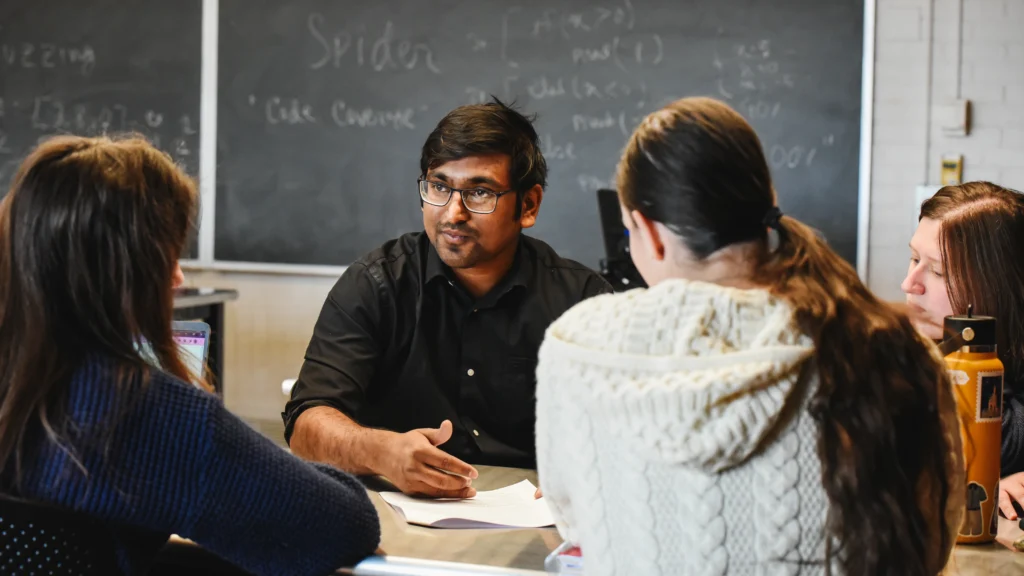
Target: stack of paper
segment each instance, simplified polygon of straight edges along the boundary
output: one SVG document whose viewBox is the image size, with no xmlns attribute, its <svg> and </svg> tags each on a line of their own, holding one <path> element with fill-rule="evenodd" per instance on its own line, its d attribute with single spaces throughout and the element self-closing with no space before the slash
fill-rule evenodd
<svg viewBox="0 0 1024 576">
<path fill-rule="evenodd" d="M 475 497 L 462 500 L 446 499 L 430 500 L 411 497 L 397 492 L 381 492 L 381 497 L 404 516 L 408 523 L 438 528 L 536 528 L 554 525 L 554 520 L 543 498 L 534 499 L 536 487 L 526 479 L 517 484 L 496 490 L 478 492 Z"/>
</svg>

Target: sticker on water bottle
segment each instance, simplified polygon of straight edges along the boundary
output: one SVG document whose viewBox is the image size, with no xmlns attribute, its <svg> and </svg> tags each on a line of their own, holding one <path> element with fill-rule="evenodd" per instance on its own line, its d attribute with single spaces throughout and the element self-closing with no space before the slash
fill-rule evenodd
<svg viewBox="0 0 1024 576">
<path fill-rule="evenodd" d="M 948 370 L 949 375 L 954 384 L 961 386 L 966 385 L 969 381 L 969 375 L 965 371 L 961 370 Z"/>
<path fill-rule="evenodd" d="M 976 422 L 1002 421 L 1003 386 L 1003 372 L 978 372 Z"/>
<path fill-rule="evenodd" d="M 984 525 L 982 513 L 982 503 L 989 499 L 988 495 L 985 489 L 982 485 L 972 481 L 968 483 L 966 490 L 965 514 L 958 535 L 967 537 L 984 536 Z"/>
</svg>

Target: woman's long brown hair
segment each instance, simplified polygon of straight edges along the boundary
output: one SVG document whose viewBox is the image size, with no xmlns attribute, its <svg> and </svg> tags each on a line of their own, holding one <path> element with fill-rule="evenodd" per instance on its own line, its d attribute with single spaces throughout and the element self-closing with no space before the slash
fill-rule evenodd
<svg viewBox="0 0 1024 576">
<path fill-rule="evenodd" d="M 944 367 L 907 318 L 873 296 L 850 266 L 810 228 L 790 217 L 781 217 L 778 247 L 771 251 L 765 217 L 776 203 L 770 172 L 757 134 L 741 116 L 721 102 L 702 98 L 682 99 L 649 116 L 631 137 L 618 170 L 619 193 L 624 206 L 672 229 L 699 260 L 733 243 L 751 243 L 759 256 L 751 280 L 791 304 L 802 330 L 814 339 L 818 386 L 808 407 L 820 430 L 819 453 L 822 465 L 822 482 L 830 502 L 828 530 L 839 547 L 833 558 L 847 576 L 910 575 L 935 574 L 941 569 L 951 542 L 945 514 L 950 488 L 949 476 L 952 448 L 939 417 L 954 406 Z"/>
<path fill-rule="evenodd" d="M 197 210 L 197 193 L 194 183 L 165 155 L 140 138 L 123 139 L 60 137 L 43 142 L 24 160 L 0 206 L 0 470 L 6 483 L 18 484 L 28 431 L 41 430 L 48 440 L 70 450 L 66 390 L 73 375 L 90 357 L 105 358 L 114 367 L 109 384 L 121 396 L 130 382 L 144 381 L 149 368 L 137 345 L 146 340 L 163 370 L 186 381 L 194 380 L 180 358 L 171 333 L 173 306 L 172 274 L 186 243 L 189 225 Z"/>
<path fill-rule="evenodd" d="M 1021 194 L 988 182 L 970 182 L 960 185 L 944 187 L 922 204 L 920 217 L 941 221 L 939 239 L 943 268 L 952 309 L 955 314 L 966 314 L 968 305 L 972 305 L 974 313 L 996 317 L 999 355 L 1005 366 L 1008 382 L 1024 384 L 1024 257 L 1024 198 Z"/>
</svg>

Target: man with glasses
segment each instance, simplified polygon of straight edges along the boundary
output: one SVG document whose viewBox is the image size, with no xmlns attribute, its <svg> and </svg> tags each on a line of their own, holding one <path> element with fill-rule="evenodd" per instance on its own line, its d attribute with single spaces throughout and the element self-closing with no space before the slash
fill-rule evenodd
<svg viewBox="0 0 1024 576">
<path fill-rule="evenodd" d="M 383 474 L 404 492 L 440 497 L 469 497 L 476 493 L 470 484 L 478 473 L 469 463 L 534 468 L 535 370 L 538 350 L 547 326 L 580 300 L 612 290 L 598 274 L 577 263 L 559 257 L 548 245 L 521 233 L 536 223 L 548 171 L 531 120 L 497 100 L 486 104 L 461 107 L 449 113 L 430 134 L 422 149 L 418 187 L 425 230 L 389 241 L 350 266 L 331 291 L 314 330 L 299 377 L 284 412 L 285 436 L 295 454 L 358 474 Z"/>
</svg>

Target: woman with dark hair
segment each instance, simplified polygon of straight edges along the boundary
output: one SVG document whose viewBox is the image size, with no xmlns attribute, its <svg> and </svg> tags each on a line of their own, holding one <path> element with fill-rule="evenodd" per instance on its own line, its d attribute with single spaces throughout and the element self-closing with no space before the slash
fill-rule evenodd
<svg viewBox="0 0 1024 576">
<path fill-rule="evenodd" d="M 1024 445 L 1024 256 L 1024 195 L 988 182 L 972 182 L 944 188 L 922 204 L 918 227 L 910 243 L 911 257 L 907 276 L 901 287 L 907 296 L 907 306 L 919 330 L 931 339 L 941 340 L 944 316 L 966 313 L 969 304 L 975 314 L 997 317 L 997 352 L 1005 368 L 1002 437 L 1001 473 L 1006 477 L 1000 484 L 1000 502 L 1003 513 L 1012 519 L 1018 518 L 1009 499 L 1024 500 L 1024 473 Z"/>
<path fill-rule="evenodd" d="M 548 329 L 538 368 L 537 447 L 540 482 L 564 538 L 581 545 L 589 574 L 726 574 L 766 570 L 789 574 L 922 575 L 939 573 L 948 559 L 960 521 L 964 490 L 963 465 L 954 400 L 942 360 L 906 317 L 871 295 L 852 269 L 812 229 L 780 212 L 759 138 L 746 121 L 726 105 L 708 98 L 682 99 L 648 116 L 632 135 L 618 168 L 619 195 L 634 262 L 650 288 L 591 299 L 571 309 Z"/>
<path fill-rule="evenodd" d="M 379 521 L 363 487 L 352 477 L 326 466 L 303 462 L 280 449 L 226 411 L 218 398 L 194 386 L 171 336 L 173 289 L 182 279 L 178 264 L 198 202 L 195 184 L 163 154 L 143 140 L 63 137 L 44 142 L 24 161 L 0 207 L 0 491 L 3 497 L 85 514 L 101 521 L 117 550 L 117 563 L 125 574 L 143 574 L 171 533 L 185 537 L 255 574 L 322 574 L 371 554 L 379 542 Z M 140 350 L 141 341 L 148 344 L 159 368 L 150 365 Z"/>
</svg>

